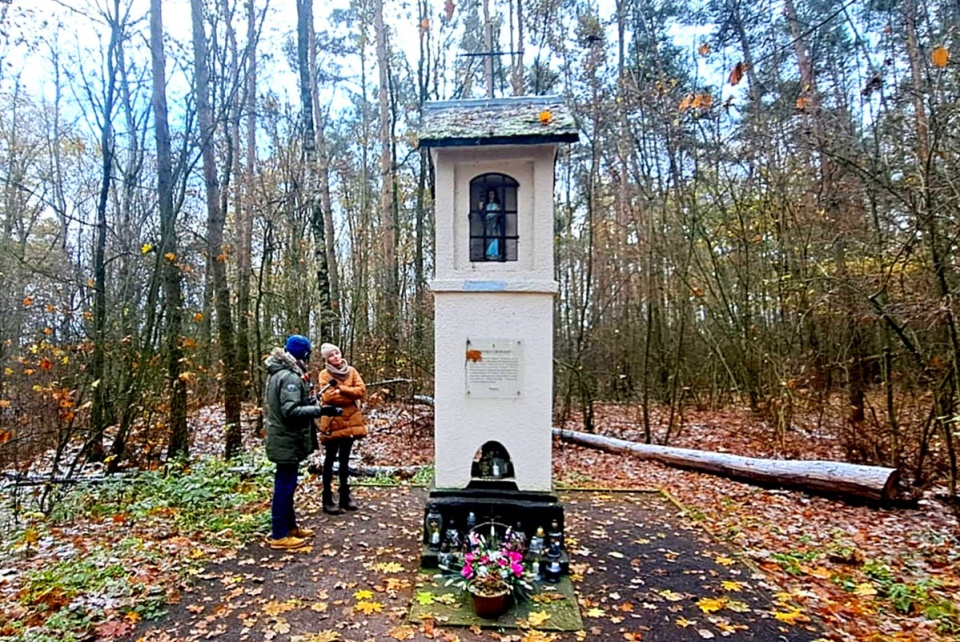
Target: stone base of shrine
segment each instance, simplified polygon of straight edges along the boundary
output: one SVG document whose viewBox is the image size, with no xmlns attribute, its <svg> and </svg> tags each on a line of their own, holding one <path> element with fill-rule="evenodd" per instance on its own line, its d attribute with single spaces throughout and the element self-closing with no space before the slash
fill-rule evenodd
<svg viewBox="0 0 960 642">
<path fill-rule="evenodd" d="M 462 534 L 467 533 L 468 516 L 473 513 L 476 525 L 492 522 L 524 531 L 528 541 L 541 527 L 545 535 L 545 547 L 549 545 L 549 535 L 554 524 L 564 533 L 564 507 L 553 493 L 515 490 L 503 485 L 488 484 L 484 487 L 460 489 L 435 489 L 430 492 L 424 511 L 424 524 L 431 507 L 442 517 L 441 531 L 444 535 L 451 525 Z M 439 551 L 429 549 L 428 530 L 424 527 L 421 566 L 428 568 L 437 568 Z M 561 565 L 564 575 L 568 570 L 568 559 L 561 540 Z"/>
</svg>

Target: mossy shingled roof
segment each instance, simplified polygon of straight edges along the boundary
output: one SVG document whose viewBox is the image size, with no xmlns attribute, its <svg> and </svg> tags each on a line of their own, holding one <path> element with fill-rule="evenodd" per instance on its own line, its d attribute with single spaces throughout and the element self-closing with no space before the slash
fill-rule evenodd
<svg viewBox="0 0 960 642">
<path fill-rule="evenodd" d="M 422 122 L 419 132 L 419 142 L 421 147 L 435 147 L 576 142 L 579 138 L 577 125 L 570 111 L 558 96 L 526 96 L 492 99 L 428 102 L 424 104 Z M 549 118 L 540 119 L 543 111 L 549 111 Z"/>
</svg>

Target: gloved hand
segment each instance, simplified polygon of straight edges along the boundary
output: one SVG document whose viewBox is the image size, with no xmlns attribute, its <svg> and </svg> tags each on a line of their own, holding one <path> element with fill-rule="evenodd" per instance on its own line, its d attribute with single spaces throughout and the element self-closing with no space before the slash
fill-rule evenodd
<svg viewBox="0 0 960 642">
<path fill-rule="evenodd" d="M 338 385 L 338 380 L 334 378 L 328 382 L 329 387 L 330 386 L 333 387 L 337 387 Z"/>
</svg>

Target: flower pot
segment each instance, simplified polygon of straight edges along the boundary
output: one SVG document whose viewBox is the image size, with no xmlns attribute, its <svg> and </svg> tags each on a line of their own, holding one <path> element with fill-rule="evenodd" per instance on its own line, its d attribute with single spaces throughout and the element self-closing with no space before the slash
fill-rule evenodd
<svg viewBox="0 0 960 642">
<path fill-rule="evenodd" d="M 504 588 L 501 592 L 494 594 L 481 594 L 472 589 L 470 591 L 472 597 L 474 609 L 477 616 L 491 619 L 496 618 L 503 614 L 508 608 L 509 588 Z"/>
</svg>

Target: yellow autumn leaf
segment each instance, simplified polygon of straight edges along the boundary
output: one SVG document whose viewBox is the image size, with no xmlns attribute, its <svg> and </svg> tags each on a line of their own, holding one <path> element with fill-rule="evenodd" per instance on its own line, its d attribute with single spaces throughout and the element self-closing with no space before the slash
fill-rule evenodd
<svg viewBox="0 0 960 642">
<path fill-rule="evenodd" d="M 401 578 L 392 577 L 388 577 L 385 581 L 385 587 L 387 591 L 394 592 L 398 591 L 407 586 L 409 586 L 409 581 Z"/>
<path fill-rule="evenodd" d="M 780 611 L 775 611 L 774 616 L 777 620 L 791 625 L 795 625 L 799 622 L 806 622 L 810 621 L 810 618 L 804 614 L 798 609 L 790 609 L 792 610 L 782 612 Z"/>
<path fill-rule="evenodd" d="M 731 566 L 735 561 L 731 558 L 723 556 L 716 556 L 715 562 L 719 565 L 726 566 Z"/>
<path fill-rule="evenodd" d="M 538 611 L 536 612 L 531 612 L 527 618 L 529 623 L 531 627 L 538 627 L 551 618 L 550 614 L 544 611 Z"/>
<path fill-rule="evenodd" d="M 696 621 L 691 621 L 681 616 L 674 622 L 682 628 L 686 628 L 692 625 L 696 625 Z"/>
<path fill-rule="evenodd" d="M 724 636 L 729 635 L 737 631 L 737 626 L 733 625 L 723 620 L 719 620 L 713 623 L 721 632 Z"/>
<path fill-rule="evenodd" d="M 566 599 L 562 594 L 554 592 L 543 592 L 532 596 L 531 601 L 538 603 L 549 603 Z"/>
<path fill-rule="evenodd" d="M 669 601 L 676 602 L 685 599 L 683 595 L 672 591 L 668 589 L 663 590 L 659 591 L 659 595 Z"/>
<path fill-rule="evenodd" d="M 373 566 L 374 570 L 385 573 L 397 573 L 403 571 L 403 566 L 396 562 L 387 562 L 385 563 L 378 563 Z"/>
<path fill-rule="evenodd" d="M 949 61 L 949 52 L 944 46 L 937 46 L 932 52 L 931 57 L 933 65 L 939 68 L 943 68 L 946 67 Z"/>
<path fill-rule="evenodd" d="M 531 630 L 524 635 L 520 640 L 520 642 L 552 642 L 558 639 L 556 634 L 551 634 L 536 630 Z"/>
<path fill-rule="evenodd" d="M 869 582 L 865 582 L 857 585 L 853 591 L 855 595 L 867 597 L 872 597 L 877 595 L 877 591 L 875 587 Z"/>
<path fill-rule="evenodd" d="M 433 601 L 439 603 L 451 605 L 456 603 L 458 600 L 454 594 L 446 593 L 448 594 L 435 595 Z"/>
<path fill-rule="evenodd" d="M 539 121 L 545 125 L 549 124 L 552 120 L 552 114 L 550 110 L 542 110 L 539 114 Z"/>
<path fill-rule="evenodd" d="M 141 248 L 141 254 L 145 255 L 146 254 L 150 252 L 153 248 L 152 244 L 148 243 L 144 243 Z"/>
<path fill-rule="evenodd" d="M 432 604 L 435 600 L 435 596 L 432 592 L 428 591 L 420 591 L 414 596 L 417 603 L 421 605 L 428 605 Z"/>
<path fill-rule="evenodd" d="M 176 260 L 176 256 L 173 252 L 169 252 L 164 255 L 164 256 L 167 260 L 172 261 Z"/>
<path fill-rule="evenodd" d="M 387 632 L 387 635 L 396 640 L 400 640 L 401 641 L 413 639 L 416 635 L 416 631 L 413 627 L 400 625 L 402 626 L 395 626 Z"/>
<path fill-rule="evenodd" d="M 383 608 L 382 604 L 377 602 L 363 601 L 364 602 L 359 602 L 355 605 L 354 610 L 369 615 L 376 612 L 377 613 L 381 612 Z"/>
<path fill-rule="evenodd" d="M 296 642 L 339 642 L 343 639 L 340 633 L 334 630 L 324 630 L 319 632 L 310 634 L 303 636 L 294 636 L 293 639 Z"/>
<path fill-rule="evenodd" d="M 724 598 L 702 598 L 695 604 L 705 613 L 711 613 L 722 609 L 726 604 L 727 600 Z"/>
<path fill-rule="evenodd" d="M 362 589 L 355 592 L 353 596 L 358 601 L 366 601 L 371 599 L 374 595 L 372 591 L 366 589 Z"/>
<path fill-rule="evenodd" d="M 25 528 L 23 535 L 23 540 L 28 544 L 33 544 L 37 542 L 39 538 L 39 535 L 36 529 L 32 527 Z"/>
<path fill-rule="evenodd" d="M 290 625 L 284 619 L 280 619 L 272 625 L 272 630 L 281 634 L 285 634 L 290 632 Z"/>
<path fill-rule="evenodd" d="M 823 579 L 829 579 L 833 576 L 830 570 L 823 566 L 819 566 L 812 569 L 808 572 L 812 576 Z"/>
<path fill-rule="evenodd" d="M 739 582 L 731 580 L 725 580 L 721 582 L 722 589 L 733 592 L 739 592 L 742 590 L 742 586 Z"/>
<path fill-rule="evenodd" d="M 200 312 L 196 312 L 193 316 L 194 321 L 198 323 L 199 323 L 203 321 L 204 317 L 203 313 Z"/>
<path fill-rule="evenodd" d="M 24 298 L 22 302 L 24 307 L 28 307 L 31 306 L 33 302 L 33 298 L 30 296 L 28 296 Z"/>
<path fill-rule="evenodd" d="M 739 613 L 743 613 L 750 612 L 751 608 L 744 602 L 737 600 L 728 600 L 725 607 L 730 610 Z"/>
<path fill-rule="evenodd" d="M 585 612 L 586 617 L 598 618 L 599 617 L 604 617 L 606 614 L 604 610 L 596 607 L 594 607 Z"/>
</svg>

